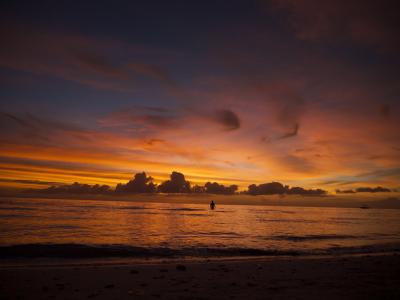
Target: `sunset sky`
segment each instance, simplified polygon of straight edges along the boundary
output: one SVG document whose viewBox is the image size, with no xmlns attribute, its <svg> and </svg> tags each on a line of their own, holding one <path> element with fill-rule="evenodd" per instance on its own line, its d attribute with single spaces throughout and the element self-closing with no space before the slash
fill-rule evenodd
<svg viewBox="0 0 400 300">
<path fill-rule="evenodd" d="M 191 183 L 203 184 L 207 181 L 238 185 L 242 190 L 250 184 L 274 181 L 331 191 L 366 186 L 400 187 L 400 22 L 396 1 L 305 1 L 285 0 L 257 1 L 109 1 L 106 5 L 96 1 L 10 1 L 0 4 L 0 187 L 44 188 L 50 185 L 78 182 L 114 185 L 128 180 L 137 172 L 145 171 L 158 182 L 167 179 L 172 170 L 182 172 Z"/>
</svg>

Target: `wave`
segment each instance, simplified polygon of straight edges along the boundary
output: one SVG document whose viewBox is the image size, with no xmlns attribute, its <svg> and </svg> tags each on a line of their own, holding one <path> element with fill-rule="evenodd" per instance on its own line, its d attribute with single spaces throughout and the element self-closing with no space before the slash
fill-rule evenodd
<svg viewBox="0 0 400 300">
<path fill-rule="evenodd" d="M 163 213 L 154 212 L 150 211 L 145 212 L 144 210 L 144 212 L 138 211 L 133 211 L 129 213 L 132 215 L 162 215 Z"/>
<path fill-rule="evenodd" d="M 159 210 L 175 211 L 207 211 L 204 209 L 188 208 L 162 208 Z"/>
<path fill-rule="evenodd" d="M 0 247 L 0 258 L 14 258 L 18 257 L 33 258 L 42 257 L 73 258 L 88 258 L 111 257 L 175 257 L 190 256 L 197 257 L 220 256 L 258 256 L 281 255 L 299 255 L 299 251 L 288 251 L 270 250 L 247 248 L 219 248 L 199 247 L 181 248 L 177 249 L 165 247 L 156 247 L 152 248 L 128 246 L 124 245 L 96 245 L 74 244 L 24 244 L 20 245 L 13 245 Z"/>
<path fill-rule="evenodd" d="M 21 245 L 0 246 L 0 259 L 21 258 L 120 258 L 165 258 L 188 257 L 236 257 L 245 256 L 249 257 L 266 256 L 295 256 L 341 254 L 356 254 L 371 253 L 394 252 L 400 252 L 400 244 L 386 244 L 350 247 L 333 247 L 326 249 L 304 250 L 291 250 L 245 248 L 235 247 L 226 248 L 222 247 L 191 247 L 183 248 L 153 247 L 138 247 L 123 245 L 97 245 L 75 244 L 19 244 Z"/>
<path fill-rule="evenodd" d="M 12 211 L 18 210 L 27 211 L 36 210 L 36 208 L 25 207 L 17 206 L 0 206 L 0 210 L 14 210 Z"/>
<path fill-rule="evenodd" d="M 9 219 L 13 218 L 24 219 L 32 218 L 36 218 L 36 216 L 32 215 L 27 215 L 11 214 L 0 214 L 0 219 L 5 219 L 9 218 Z"/>
<path fill-rule="evenodd" d="M 120 207 L 116 207 L 113 209 L 118 208 L 116 209 L 127 210 L 142 210 L 151 209 L 153 208 L 138 206 L 118 206 Z"/>
<path fill-rule="evenodd" d="M 243 235 L 236 232 L 228 231 L 212 231 L 202 232 L 201 231 L 193 233 L 193 236 L 197 235 L 198 236 L 207 236 L 224 237 L 237 237 L 241 238 L 245 237 Z"/>
<path fill-rule="evenodd" d="M 270 237 L 269 237 L 265 239 L 277 240 L 281 240 L 297 242 L 307 241 L 318 240 L 335 240 L 348 239 L 363 238 L 360 236 L 344 235 L 328 234 L 322 235 L 324 234 L 320 235 L 305 235 L 301 236 L 289 235 L 277 235 Z"/>
<path fill-rule="evenodd" d="M 296 212 L 294 211 L 285 210 L 269 209 L 251 209 L 252 212 L 259 213 L 269 213 L 274 212 L 274 213 L 276 212 L 286 214 L 296 214 Z"/>
<path fill-rule="evenodd" d="M 267 222 L 286 223 L 301 223 L 306 224 L 317 223 L 321 223 L 321 221 L 314 220 L 298 219 L 271 219 L 260 217 L 258 218 L 260 221 Z"/>
<path fill-rule="evenodd" d="M 208 217 L 208 215 L 204 214 L 188 213 L 184 214 L 179 214 L 182 216 L 187 216 L 202 217 Z"/>
<path fill-rule="evenodd" d="M 60 224 L 53 224 L 55 225 L 50 225 L 49 224 L 48 229 L 67 229 L 65 230 L 76 229 L 81 228 L 81 226 L 75 225 L 70 225 L 64 224 L 66 225 Z"/>
</svg>

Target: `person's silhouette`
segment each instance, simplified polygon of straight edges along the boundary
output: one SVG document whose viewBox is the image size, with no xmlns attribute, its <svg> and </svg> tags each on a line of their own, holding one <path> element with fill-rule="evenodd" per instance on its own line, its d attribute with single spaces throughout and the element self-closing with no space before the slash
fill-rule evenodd
<svg viewBox="0 0 400 300">
<path fill-rule="evenodd" d="M 213 210 L 214 210 L 216 205 L 215 204 L 213 200 L 212 200 L 210 204 L 210 209 Z"/>
</svg>

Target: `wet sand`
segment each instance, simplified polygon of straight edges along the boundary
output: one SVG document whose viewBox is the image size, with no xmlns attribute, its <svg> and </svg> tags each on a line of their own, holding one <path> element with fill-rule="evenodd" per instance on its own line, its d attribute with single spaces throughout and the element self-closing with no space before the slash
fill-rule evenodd
<svg viewBox="0 0 400 300">
<path fill-rule="evenodd" d="M 400 299 L 400 255 L 396 253 L 377 255 L 302 258 L 296 257 L 274 257 L 262 259 L 213 261 L 178 261 L 147 264 L 143 263 L 120 265 L 6 267 L 0 267 L 0 299 L 204 299 L 370 299 Z"/>
</svg>

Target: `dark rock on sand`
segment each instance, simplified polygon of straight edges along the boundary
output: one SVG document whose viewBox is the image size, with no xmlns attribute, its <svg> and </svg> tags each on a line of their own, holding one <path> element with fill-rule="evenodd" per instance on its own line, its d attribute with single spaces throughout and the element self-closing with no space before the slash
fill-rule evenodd
<svg viewBox="0 0 400 300">
<path fill-rule="evenodd" d="M 187 267 L 186 269 L 186 266 L 182 265 L 177 265 L 176 268 L 177 270 L 182 271 L 186 271 Z"/>
<path fill-rule="evenodd" d="M 89 298 L 93 298 L 98 296 L 100 294 L 98 293 L 94 293 L 90 294 L 86 297 Z"/>
</svg>

